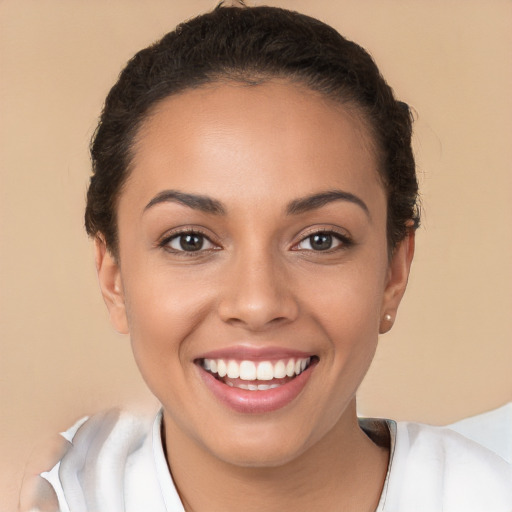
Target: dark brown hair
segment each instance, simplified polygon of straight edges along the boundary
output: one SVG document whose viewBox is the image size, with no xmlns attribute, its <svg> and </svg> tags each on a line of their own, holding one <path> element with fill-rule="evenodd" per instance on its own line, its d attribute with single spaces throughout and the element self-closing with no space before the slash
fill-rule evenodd
<svg viewBox="0 0 512 512">
<path fill-rule="evenodd" d="M 380 163 L 379 171 L 388 197 L 387 232 L 390 249 L 406 236 L 407 230 L 419 226 L 419 213 L 417 205 L 418 188 L 411 145 L 412 119 L 408 106 L 396 99 L 369 54 L 358 45 L 346 39 L 331 27 L 313 18 L 283 9 L 270 7 L 219 7 L 212 11 L 185 22 L 151 46 L 138 52 L 128 63 L 107 96 L 98 127 L 91 143 L 93 171 L 87 196 L 85 227 L 90 236 L 102 235 L 109 249 L 116 255 L 118 242 L 116 215 L 117 200 L 130 171 L 134 139 L 141 124 L 155 106 L 168 96 L 215 81 L 233 80 L 251 84 L 263 83 L 273 78 L 282 78 L 301 83 L 339 102 L 355 107 L 361 113 L 375 140 Z"/>
</svg>

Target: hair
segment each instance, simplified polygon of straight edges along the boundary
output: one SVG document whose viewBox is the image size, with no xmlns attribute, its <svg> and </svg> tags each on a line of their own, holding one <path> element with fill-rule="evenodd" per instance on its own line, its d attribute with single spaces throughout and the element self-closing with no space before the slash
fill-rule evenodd
<svg viewBox="0 0 512 512">
<path fill-rule="evenodd" d="M 418 189 L 414 158 L 411 146 L 412 118 L 408 105 L 397 100 L 371 57 L 362 47 L 346 39 L 331 27 L 315 19 L 299 13 L 273 7 L 229 7 L 220 5 L 212 11 L 185 22 L 154 44 L 138 52 L 127 64 L 107 96 L 98 126 L 91 142 L 91 152 L 93 172 L 87 194 L 85 225 L 89 236 L 101 236 L 112 253 L 118 257 L 118 234 L 116 212 L 118 199 L 129 174 L 136 136 L 141 125 L 159 103 L 169 96 L 210 83 L 229 80 L 250 84 L 259 84 L 277 78 L 302 84 L 336 101 L 356 109 L 362 116 L 374 140 L 379 163 L 379 173 L 387 195 L 387 243 L 392 250 L 413 229 L 419 226 Z"/>
</svg>

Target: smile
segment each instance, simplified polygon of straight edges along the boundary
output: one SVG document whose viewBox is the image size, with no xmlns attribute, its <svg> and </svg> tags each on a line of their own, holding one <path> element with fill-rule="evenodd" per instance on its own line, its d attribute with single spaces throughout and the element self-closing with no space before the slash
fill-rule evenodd
<svg viewBox="0 0 512 512">
<path fill-rule="evenodd" d="M 318 357 L 313 355 L 271 354 L 267 355 L 268 359 L 261 354 L 251 358 L 249 354 L 244 355 L 236 360 L 234 354 L 216 355 L 205 356 L 195 361 L 201 378 L 207 387 L 220 402 L 239 413 L 267 413 L 277 410 L 290 404 L 299 396 L 309 380 L 313 370 L 319 361 Z"/>
<path fill-rule="evenodd" d="M 311 363 L 311 357 L 305 358 L 292 358 L 279 360 L 275 362 L 269 361 L 262 361 L 256 362 L 249 360 L 240 361 L 220 359 L 203 359 L 201 364 L 204 369 L 228 386 L 251 391 L 264 391 L 282 386 L 299 375 L 308 368 Z"/>
</svg>

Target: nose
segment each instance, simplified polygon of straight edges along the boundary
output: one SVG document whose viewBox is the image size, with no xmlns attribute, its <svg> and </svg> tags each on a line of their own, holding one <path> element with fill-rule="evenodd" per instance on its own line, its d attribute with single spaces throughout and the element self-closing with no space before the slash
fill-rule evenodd
<svg viewBox="0 0 512 512">
<path fill-rule="evenodd" d="M 298 302 L 292 291 L 293 284 L 288 273 L 271 254 L 261 254 L 239 255 L 226 271 L 226 277 L 222 287 L 223 291 L 218 307 L 219 315 L 224 322 L 242 327 L 252 331 L 264 331 L 272 326 L 279 325 L 294 321 L 297 317 L 299 312 Z"/>
</svg>

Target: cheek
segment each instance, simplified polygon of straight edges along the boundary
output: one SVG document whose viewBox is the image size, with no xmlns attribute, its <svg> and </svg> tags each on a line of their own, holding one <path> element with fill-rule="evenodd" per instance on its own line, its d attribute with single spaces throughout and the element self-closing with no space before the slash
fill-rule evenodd
<svg viewBox="0 0 512 512">
<path fill-rule="evenodd" d="M 182 364 L 190 359 L 193 344 L 183 342 L 192 338 L 195 331 L 208 313 L 212 298 L 208 291 L 211 287 L 204 286 L 198 287 L 196 282 L 162 270 L 155 269 L 145 272 L 139 267 L 137 273 L 126 271 L 130 278 L 124 285 L 127 316 L 133 350 L 136 361 L 146 379 L 148 374 L 155 378 Z"/>
<path fill-rule="evenodd" d="M 354 337 L 363 336 L 373 333 L 376 337 L 378 331 L 380 316 L 380 307 L 384 291 L 385 273 L 385 265 L 367 265 L 363 263 L 353 265 L 341 266 L 335 270 L 330 269 L 324 276 L 315 275 L 310 279 L 303 279 L 301 286 L 303 290 L 302 297 L 308 297 L 308 309 L 315 312 L 319 320 L 330 332 L 333 337 L 338 337 L 337 333 L 351 331 Z"/>
<path fill-rule="evenodd" d="M 329 381 L 326 388 L 330 386 L 338 391 L 332 401 L 339 401 L 342 405 L 357 388 L 365 375 L 373 359 L 377 345 L 380 320 L 380 306 L 383 298 L 386 267 L 385 261 L 375 265 L 364 264 L 341 267 L 328 279 L 316 280 L 317 284 L 322 281 L 324 286 L 309 298 L 309 310 L 314 314 L 316 323 L 325 333 L 328 343 L 325 364 L 331 369 L 325 374 Z M 308 288 L 313 289 L 310 284 L 305 284 Z"/>
</svg>

